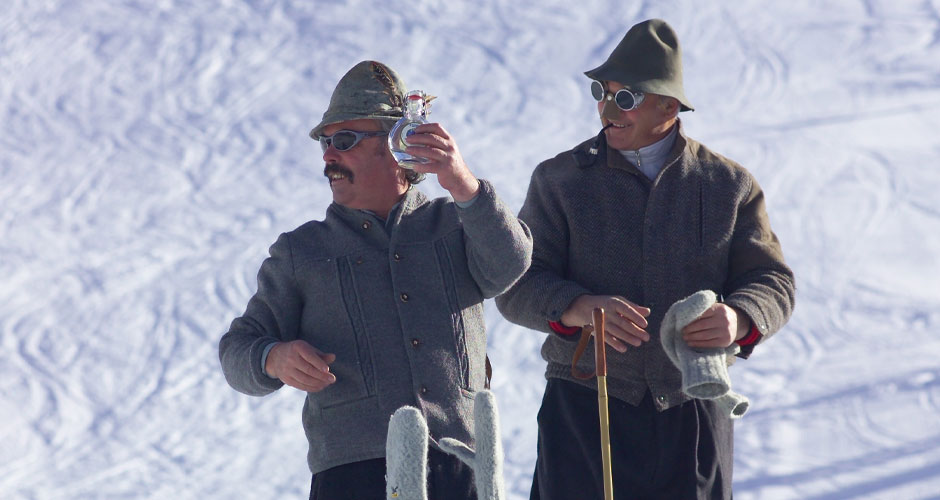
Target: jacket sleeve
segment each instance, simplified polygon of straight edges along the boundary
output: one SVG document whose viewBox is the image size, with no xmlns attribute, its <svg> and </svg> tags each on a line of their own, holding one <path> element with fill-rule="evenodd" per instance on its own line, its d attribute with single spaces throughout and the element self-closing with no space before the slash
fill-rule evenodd
<svg viewBox="0 0 940 500">
<path fill-rule="evenodd" d="M 270 256 L 263 262 L 258 275 L 258 290 L 250 300 L 244 314 L 233 321 L 228 332 L 221 337 L 219 344 L 219 356 L 223 372 L 228 383 L 239 392 L 255 396 L 263 396 L 280 388 L 283 384 L 280 380 L 271 378 L 263 372 L 262 357 L 266 347 L 276 342 L 298 338 L 302 301 L 294 277 L 289 236 L 283 233 L 270 248 Z"/>
<path fill-rule="evenodd" d="M 530 264 L 532 252 L 532 237 L 527 226 L 515 216 L 511 212 L 495 193 L 489 181 L 480 180 L 480 194 L 471 206 L 456 209 L 463 227 L 465 248 L 470 272 L 485 298 L 491 298 L 508 289 L 523 274 Z"/>
<path fill-rule="evenodd" d="M 742 311 L 749 316 L 761 335 L 760 342 L 764 341 L 779 330 L 788 321 L 795 305 L 795 280 L 792 270 L 786 265 L 779 241 L 771 229 L 765 206 L 764 194 L 756 181 L 749 173 L 751 189 L 739 207 L 730 247 L 728 279 L 724 289 L 725 303 Z M 743 354 L 745 358 L 753 348 L 752 344 Z"/>
<path fill-rule="evenodd" d="M 546 175 L 546 164 L 542 163 L 533 173 L 526 199 L 518 216 L 531 228 L 534 241 L 532 263 L 529 269 L 511 289 L 496 298 L 496 304 L 500 312 L 511 322 L 536 330 L 551 333 L 549 322 L 559 322 L 563 312 L 577 296 L 592 293 L 588 289 L 573 281 L 565 279 L 568 261 L 569 231 L 561 197 Z"/>
</svg>

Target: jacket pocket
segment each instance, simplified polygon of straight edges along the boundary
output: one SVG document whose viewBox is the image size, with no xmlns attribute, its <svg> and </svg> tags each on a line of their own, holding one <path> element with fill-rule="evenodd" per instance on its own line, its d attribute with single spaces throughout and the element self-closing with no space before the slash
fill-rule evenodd
<svg viewBox="0 0 940 500">
<path fill-rule="evenodd" d="M 350 268 L 349 256 L 337 259 L 337 266 L 343 300 L 348 318 L 352 327 L 356 356 L 366 390 L 366 395 L 375 395 L 376 391 L 375 385 L 374 366 L 372 359 L 372 351 L 365 327 L 364 315 L 353 275 Z"/>
<path fill-rule="evenodd" d="M 453 339 L 458 372 L 460 379 L 460 386 L 465 389 L 470 390 L 470 371 L 467 347 L 466 330 L 457 292 L 457 281 L 454 270 L 454 262 L 447 245 L 447 240 L 451 239 L 456 235 L 459 240 L 461 235 L 458 231 L 442 239 L 436 241 L 434 246 L 443 286 L 447 299 L 454 337 Z"/>
<path fill-rule="evenodd" d="M 728 266 L 728 253 L 736 217 L 727 200 L 716 193 L 700 179 L 698 187 L 698 194 L 697 205 L 694 209 L 698 244 L 697 257 L 689 261 L 687 270 L 691 276 L 696 278 L 694 284 L 696 290 L 721 288 Z"/>
<path fill-rule="evenodd" d="M 370 347 L 364 327 L 363 317 L 348 259 L 343 257 L 304 262 L 299 271 L 299 280 L 305 290 L 302 329 L 302 338 L 322 352 L 335 354 L 336 359 L 330 368 L 337 381 L 318 392 L 309 394 L 309 400 L 318 408 L 325 408 L 368 397 L 376 393 Z"/>
</svg>

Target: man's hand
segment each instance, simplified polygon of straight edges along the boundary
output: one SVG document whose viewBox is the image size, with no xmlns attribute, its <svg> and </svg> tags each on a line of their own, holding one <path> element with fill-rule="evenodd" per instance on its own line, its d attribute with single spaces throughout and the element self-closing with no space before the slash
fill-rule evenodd
<svg viewBox="0 0 940 500">
<path fill-rule="evenodd" d="M 645 329 L 648 325 L 646 319 L 650 313 L 650 309 L 635 304 L 620 296 L 588 295 L 581 295 L 574 300 L 562 314 L 561 323 L 567 326 L 584 326 L 592 323 L 594 309 L 601 306 L 605 311 L 605 342 L 619 352 L 626 352 L 628 344 L 637 347 L 651 338 Z"/>
<path fill-rule="evenodd" d="M 296 341 L 276 343 L 270 350 L 266 359 L 264 370 L 268 374 L 279 379 L 287 385 L 308 392 L 318 392 L 336 381 L 336 377 L 329 370 L 329 366 L 336 358 L 334 354 L 327 354 L 323 353 L 303 340 L 294 340 Z"/>
<path fill-rule="evenodd" d="M 714 304 L 695 320 L 686 326 L 681 332 L 684 340 L 691 348 L 719 348 L 728 347 L 737 340 L 744 337 L 750 331 L 750 319 L 743 313 L 723 303 Z"/>
<path fill-rule="evenodd" d="M 415 165 L 414 170 L 421 173 L 435 174 L 441 186 L 449 192 L 455 201 L 462 202 L 471 200 L 479 191 L 479 181 L 470 171 L 463 159 L 458 149 L 455 141 L 439 123 L 428 123 L 417 127 L 407 139 L 409 146 L 406 150 L 409 154 L 428 159 L 428 163 Z"/>
</svg>

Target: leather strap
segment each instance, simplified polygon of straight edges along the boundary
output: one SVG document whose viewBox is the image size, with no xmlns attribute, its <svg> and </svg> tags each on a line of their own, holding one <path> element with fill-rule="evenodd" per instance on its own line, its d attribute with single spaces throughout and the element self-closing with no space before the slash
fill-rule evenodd
<svg viewBox="0 0 940 500">
<path fill-rule="evenodd" d="M 576 366 L 588 344 L 592 336 L 593 328 L 591 325 L 586 325 L 582 328 L 582 332 L 575 351 L 572 361 L 571 372 L 572 376 L 580 380 L 588 380 L 594 377 L 597 371 L 587 372 L 581 372 Z"/>
</svg>

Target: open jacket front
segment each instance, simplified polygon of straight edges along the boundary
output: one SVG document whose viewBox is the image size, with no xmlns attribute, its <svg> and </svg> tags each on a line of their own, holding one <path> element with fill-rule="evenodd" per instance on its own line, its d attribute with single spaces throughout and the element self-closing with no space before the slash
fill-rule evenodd
<svg viewBox="0 0 940 500">
<path fill-rule="evenodd" d="M 763 192 L 752 175 L 740 165 L 717 154 L 684 135 L 681 126 L 667 163 L 652 182 L 617 151 L 602 146 L 597 156 L 588 152 L 595 143 L 594 138 L 540 164 L 534 171 L 525 203 L 519 215 L 535 236 L 532 266 L 512 289 L 495 300 L 500 310 L 509 320 L 536 330 L 550 332 L 549 321 L 559 321 L 564 310 L 581 294 L 618 295 L 651 309 L 647 330 L 652 339 L 638 348 L 629 347 L 626 353 L 607 350 L 609 394 L 636 406 L 648 390 L 660 411 L 689 400 L 680 390 L 681 374 L 664 353 L 659 337 L 660 324 L 670 305 L 698 291 L 709 289 L 749 316 L 765 339 L 779 329 L 788 319 L 794 305 L 795 283 L 765 212 Z M 558 377 L 593 388 L 596 382 L 576 380 L 569 372 L 575 344 L 552 334 L 544 342 L 541 355 L 548 361 L 546 377 Z M 583 354 L 584 369 L 593 369 L 593 345 Z"/>
</svg>

